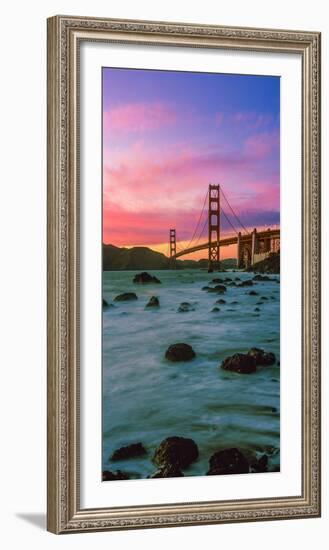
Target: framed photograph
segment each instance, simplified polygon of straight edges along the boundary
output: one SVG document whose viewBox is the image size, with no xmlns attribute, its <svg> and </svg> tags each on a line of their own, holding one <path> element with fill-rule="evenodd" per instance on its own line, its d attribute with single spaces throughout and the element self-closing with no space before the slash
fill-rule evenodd
<svg viewBox="0 0 329 550">
<path fill-rule="evenodd" d="M 315 32 L 241 28 L 186 24 L 58 16 L 48 19 L 48 530 L 58 533 L 316 517 L 320 516 L 320 34 Z"/>
</svg>

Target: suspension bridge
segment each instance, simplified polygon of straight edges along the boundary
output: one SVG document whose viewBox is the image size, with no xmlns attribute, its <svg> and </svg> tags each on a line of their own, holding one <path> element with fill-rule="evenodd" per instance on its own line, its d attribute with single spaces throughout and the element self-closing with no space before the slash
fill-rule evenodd
<svg viewBox="0 0 329 550">
<path fill-rule="evenodd" d="M 221 185 L 217 184 L 209 184 L 200 215 L 189 243 L 185 247 L 177 238 L 176 228 L 171 228 L 169 232 L 169 246 L 170 268 L 175 268 L 177 259 L 188 254 L 203 250 L 208 250 L 208 270 L 220 269 L 220 249 L 225 246 L 236 245 L 236 251 L 237 268 L 246 268 L 266 258 L 272 253 L 280 251 L 280 228 L 268 228 L 264 230 L 256 230 L 248 231 L 234 210 L 226 196 Z M 230 227 L 232 234 L 225 231 L 225 235 L 221 239 L 222 227 L 222 219 L 225 220 L 226 225 Z"/>
</svg>

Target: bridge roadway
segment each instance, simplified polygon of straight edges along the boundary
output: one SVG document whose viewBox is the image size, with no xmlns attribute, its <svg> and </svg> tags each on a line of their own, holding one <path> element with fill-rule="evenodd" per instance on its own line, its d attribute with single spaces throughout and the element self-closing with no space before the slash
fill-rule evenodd
<svg viewBox="0 0 329 550">
<path fill-rule="evenodd" d="M 209 242 L 205 242 L 205 243 L 192 247 L 186 249 L 178 252 L 176 254 L 173 258 L 178 258 L 188 254 L 207 249 L 209 248 Z M 280 229 L 270 229 L 263 231 L 257 232 L 257 240 L 263 240 L 269 238 L 280 238 Z M 237 244 L 238 240 L 238 236 L 233 236 L 219 240 L 219 247 L 228 246 L 233 244 Z M 245 235 L 241 234 L 240 239 L 241 245 L 252 241 L 252 233 Z M 212 246 L 216 246 L 216 242 L 212 242 Z"/>
</svg>

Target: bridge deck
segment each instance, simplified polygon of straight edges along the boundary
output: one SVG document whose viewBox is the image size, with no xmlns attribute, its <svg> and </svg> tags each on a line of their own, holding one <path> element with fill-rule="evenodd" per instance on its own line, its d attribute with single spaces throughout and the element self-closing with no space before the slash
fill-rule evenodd
<svg viewBox="0 0 329 550">
<path fill-rule="evenodd" d="M 202 244 L 192 247 L 176 253 L 174 258 L 178 258 L 185 255 L 202 250 L 209 249 L 209 243 L 207 242 Z M 280 238 L 280 229 L 273 229 L 257 232 L 257 238 L 261 240 L 268 238 Z M 228 237 L 220 240 L 219 245 L 220 247 L 224 246 L 228 246 L 233 244 L 237 244 L 238 239 L 237 235 L 232 237 Z M 241 243 L 251 242 L 252 238 L 252 233 L 245 235 L 241 235 Z M 212 243 L 213 246 L 216 246 L 216 243 Z"/>
</svg>

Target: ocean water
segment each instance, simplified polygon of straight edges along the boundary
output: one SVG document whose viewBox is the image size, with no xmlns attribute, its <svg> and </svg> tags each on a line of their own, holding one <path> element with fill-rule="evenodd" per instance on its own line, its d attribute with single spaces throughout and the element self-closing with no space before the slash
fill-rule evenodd
<svg viewBox="0 0 329 550">
<path fill-rule="evenodd" d="M 280 367 L 278 363 L 280 356 L 280 285 L 276 282 L 256 282 L 253 287 L 236 288 L 228 286 L 224 296 L 202 291 L 202 286 L 209 285 L 214 277 L 249 279 L 254 275 L 242 272 L 208 273 L 204 270 L 148 271 L 160 279 L 162 284 L 136 284 L 132 282 L 137 271 L 103 272 L 103 297 L 113 306 L 103 310 L 103 470 L 121 470 L 127 472 L 130 478 L 145 478 L 157 470 L 151 460 L 155 450 L 164 438 L 175 435 L 192 438 L 198 445 L 200 458 L 184 471 L 184 475 L 206 475 L 209 458 L 215 451 L 230 447 L 238 447 L 250 458 L 266 453 L 269 457 L 269 471 L 278 470 L 280 463 Z M 252 346 L 276 353 L 277 362 L 271 367 L 258 368 L 256 373 L 245 375 L 225 371 L 219 366 L 226 357 L 238 352 L 247 352 Z M 165 359 L 165 353 L 170 344 L 184 342 L 192 346 L 197 356 L 192 361 L 173 363 Z M 148 453 L 144 457 L 112 462 L 108 458 L 118 447 L 141 441 Z M 133 291 L 139 296 L 137 301 L 112 302 L 119 293 Z M 152 295 L 159 297 L 161 307 L 145 309 L 146 304 Z M 181 313 L 177 311 L 181 302 L 193 303 L 194 311 Z M 216 305 L 221 311 L 212 313 L 215 302 L 221 298 L 227 301 L 225 305 Z M 249 296 L 249 290 L 257 290 L 258 296 Z"/>
</svg>

